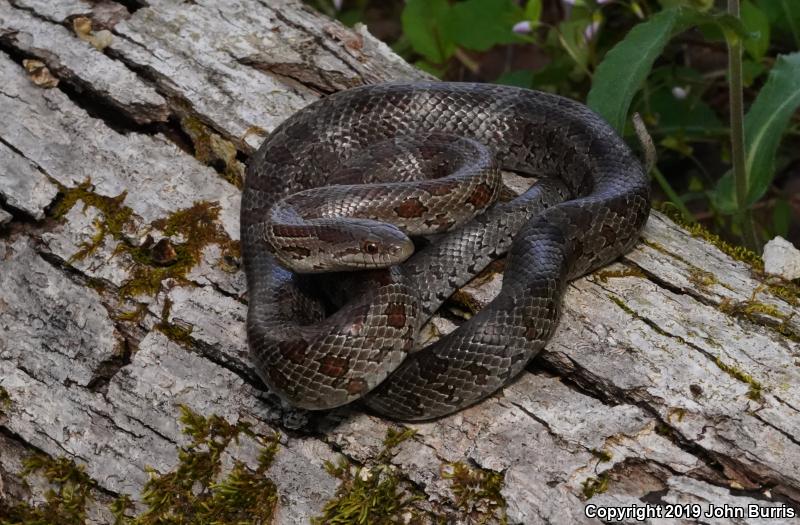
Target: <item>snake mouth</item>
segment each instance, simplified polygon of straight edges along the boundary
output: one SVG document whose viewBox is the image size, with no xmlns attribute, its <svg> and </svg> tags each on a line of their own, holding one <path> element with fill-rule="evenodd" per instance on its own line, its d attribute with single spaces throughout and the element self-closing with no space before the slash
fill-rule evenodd
<svg viewBox="0 0 800 525">
<path fill-rule="evenodd" d="M 407 238 L 404 243 L 388 245 L 386 250 L 389 257 L 393 260 L 393 264 L 401 263 L 408 259 L 415 251 L 415 246 L 413 242 L 410 238 Z"/>
</svg>

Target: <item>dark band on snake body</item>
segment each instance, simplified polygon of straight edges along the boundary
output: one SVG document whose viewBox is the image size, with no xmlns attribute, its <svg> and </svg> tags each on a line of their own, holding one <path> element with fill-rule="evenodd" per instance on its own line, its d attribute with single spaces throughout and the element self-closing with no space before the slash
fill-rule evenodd
<svg viewBox="0 0 800 525">
<path fill-rule="evenodd" d="M 296 406 L 315 409 L 337 406 L 366 395 L 367 405 L 388 416 L 399 419 L 426 419 L 454 412 L 491 394 L 516 375 L 544 345 L 556 326 L 566 282 L 611 261 L 632 247 L 649 214 L 649 184 L 638 160 L 614 131 L 600 118 L 582 104 L 554 95 L 505 86 L 432 82 L 373 85 L 338 93 L 304 108 L 276 129 L 250 161 L 242 201 L 242 247 L 249 292 L 248 339 L 256 370 L 270 387 Z M 463 136 L 489 147 L 503 168 L 533 174 L 544 182 L 513 202 L 498 205 L 409 260 L 404 266 L 373 272 L 374 287 L 328 318 L 324 301 L 318 297 L 309 278 L 281 268 L 265 245 L 265 217 L 274 202 L 297 191 L 323 186 L 352 158 L 374 145 L 393 138 L 429 133 Z M 426 349 L 410 354 L 423 313 L 434 311 L 445 295 L 511 246 L 501 293 L 493 302 L 457 330 Z"/>
</svg>

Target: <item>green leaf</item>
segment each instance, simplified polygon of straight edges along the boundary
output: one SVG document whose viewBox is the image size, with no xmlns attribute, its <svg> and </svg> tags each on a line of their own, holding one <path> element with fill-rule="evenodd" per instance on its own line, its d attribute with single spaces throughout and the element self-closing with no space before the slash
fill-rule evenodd
<svg viewBox="0 0 800 525">
<path fill-rule="evenodd" d="M 446 61 L 453 53 L 455 49 L 455 43 L 452 38 L 449 26 L 449 18 L 451 14 L 451 8 L 447 0 L 408 0 L 403 10 L 401 18 L 404 34 L 408 39 L 415 51 L 422 55 L 430 62 L 440 64 Z"/>
<path fill-rule="evenodd" d="M 515 23 L 523 19 L 523 11 L 511 0 L 468 0 L 453 5 L 451 12 L 450 28 L 455 42 L 465 48 L 477 51 L 485 51 L 498 44 L 504 44 L 517 43 L 522 41 L 512 30 Z"/>
<path fill-rule="evenodd" d="M 534 75 L 533 70 L 518 70 L 506 73 L 496 79 L 495 83 L 520 87 L 529 88 L 533 85 Z"/>
<path fill-rule="evenodd" d="M 701 11 L 708 11 L 714 4 L 714 0 L 659 0 L 659 3 L 666 9 L 678 7 L 686 7 L 695 8 Z"/>
<path fill-rule="evenodd" d="M 750 37 L 744 41 L 744 48 L 753 59 L 757 61 L 764 57 L 769 47 L 770 41 L 770 24 L 767 15 L 760 9 L 748 0 L 745 0 L 741 5 L 741 20 L 743 25 L 750 34 Z"/>
<path fill-rule="evenodd" d="M 756 62 L 749 60 L 743 60 L 743 85 L 746 87 L 750 87 L 756 79 L 766 72 L 766 66 L 760 62 Z"/>
<path fill-rule="evenodd" d="M 718 212 L 722 214 L 734 214 L 737 210 L 737 206 L 734 186 L 732 172 L 728 171 L 718 180 L 715 189 L 709 192 L 709 196 L 712 203 Z"/>
<path fill-rule="evenodd" d="M 793 35 L 796 45 L 800 48 L 800 3 L 796 0 L 758 0 L 758 5 L 767 15 L 771 24 L 777 31 L 789 33 Z"/>
<path fill-rule="evenodd" d="M 683 99 L 677 99 L 667 85 L 662 88 L 656 89 L 650 94 L 648 107 L 650 115 L 655 118 L 656 123 L 651 132 L 655 134 L 676 135 L 675 139 L 684 139 L 686 135 L 697 137 L 712 135 L 727 134 L 728 130 L 710 106 L 703 102 L 698 94 L 691 93 Z"/>
<path fill-rule="evenodd" d="M 790 229 L 792 217 L 792 207 L 786 198 L 782 198 L 777 201 L 773 210 L 773 230 L 775 235 L 786 237 Z"/>
<path fill-rule="evenodd" d="M 629 108 L 634 96 L 647 77 L 656 59 L 662 52 L 667 43 L 684 17 L 682 9 L 668 9 L 658 13 L 649 20 L 634 27 L 623 40 L 607 53 L 604 59 L 595 72 L 592 87 L 587 99 L 587 104 L 604 118 L 619 132 L 623 132 Z"/>
<path fill-rule="evenodd" d="M 542 0 L 528 0 L 525 9 L 525 14 L 524 12 L 525 19 L 529 21 L 534 24 L 539 22 L 541 17 L 542 7 Z"/>
<path fill-rule="evenodd" d="M 560 55 L 555 57 L 553 61 L 536 71 L 532 79 L 532 87 L 537 89 L 554 93 L 559 93 L 563 94 L 567 93 L 574 75 L 580 78 L 584 78 L 576 73 L 577 69 L 571 58 L 566 55 Z"/>
<path fill-rule="evenodd" d="M 577 18 L 573 18 L 559 24 L 558 31 L 559 42 L 566 52 L 581 69 L 586 70 L 589 59 L 589 47 L 586 42 L 585 33 L 588 26 L 592 23 L 590 19 Z"/>
<path fill-rule="evenodd" d="M 775 157 L 785 129 L 800 105 L 800 51 L 787 55 L 779 55 L 773 68 L 768 75 L 767 81 L 745 117 L 746 168 L 749 182 L 748 200 L 751 204 L 761 198 L 775 177 Z"/>
</svg>

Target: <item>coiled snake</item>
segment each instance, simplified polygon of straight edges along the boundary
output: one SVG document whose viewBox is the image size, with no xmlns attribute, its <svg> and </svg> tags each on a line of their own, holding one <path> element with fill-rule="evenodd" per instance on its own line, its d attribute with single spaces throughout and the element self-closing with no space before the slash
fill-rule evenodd
<svg viewBox="0 0 800 525">
<path fill-rule="evenodd" d="M 363 397 L 370 408 L 394 419 L 421 420 L 449 414 L 485 398 L 516 376 L 552 335 L 559 317 L 561 299 L 567 282 L 609 262 L 633 247 L 649 213 L 649 184 L 639 161 L 612 128 L 584 105 L 558 96 L 519 88 L 471 83 L 418 82 L 371 85 L 336 93 L 301 110 L 279 126 L 250 159 L 242 197 L 241 237 L 249 294 L 247 332 L 252 359 L 259 375 L 274 392 L 296 406 L 311 409 L 328 409 Z M 414 347 L 419 327 L 453 292 L 505 251 L 509 253 L 500 296 L 455 331 L 424 349 Z M 322 296 L 317 271 L 342 269 L 322 259 L 340 261 L 349 269 L 401 261 L 413 251 L 406 234 L 441 232 L 466 221 L 402 263 L 385 269 L 335 275 L 331 280 L 347 293 L 346 303 L 334 312 L 337 297 Z M 539 182 L 512 202 L 497 203 L 473 219 L 468 218 L 488 206 L 497 194 L 496 166 L 536 176 Z M 391 179 L 415 180 L 421 173 L 439 177 L 454 174 L 428 182 L 411 182 L 411 189 L 391 184 Z M 349 227 L 340 227 L 332 217 L 340 213 L 358 216 Z M 363 189 L 336 186 L 323 191 L 312 188 L 355 182 L 371 183 Z M 277 201 L 309 188 L 304 200 Z M 277 259 L 311 273 L 302 275 L 284 268 Z M 397 227 L 374 222 L 384 217 Z"/>
</svg>

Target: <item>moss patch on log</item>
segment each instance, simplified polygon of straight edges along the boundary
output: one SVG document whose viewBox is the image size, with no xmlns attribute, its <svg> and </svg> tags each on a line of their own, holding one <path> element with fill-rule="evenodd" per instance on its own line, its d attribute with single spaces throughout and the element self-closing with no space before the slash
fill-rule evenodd
<svg viewBox="0 0 800 525">
<path fill-rule="evenodd" d="M 111 509 L 118 517 L 118 523 L 128 525 L 151 525 L 167 523 L 214 523 L 218 524 L 271 523 L 278 497 L 276 485 L 266 475 L 278 450 L 279 435 L 263 436 L 255 433 L 249 424 L 242 422 L 233 425 L 218 415 L 204 417 L 181 405 L 180 421 L 184 426 L 183 432 L 191 438 L 191 443 L 179 452 L 179 463 L 173 471 L 162 475 L 150 469 L 151 478 L 143 488 L 142 501 L 149 508 L 139 516 L 126 515 L 131 500 L 124 498 L 117 501 Z M 253 469 L 237 459 L 228 474 L 220 479 L 223 451 L 243 435 L 254 439 L 262 445 L 256 465 Z"/>
<path fill-rule="evenodd" d="M 95 222 L 96 232 L 69 258 L 68 263 L 82 260 L 91 255 L 101 246 L 110 235 L 117 243 L 113 255 L 127 254 L 133 262 L 129 268 L 130 278 L 119 288 L 121 298 L 129 298 L 141 295 L 155 295 L 161 288 L 161 283 L 168 278 L 183 282 L 188 272 L 201 261 L 203 249 L 210 244 L 217 244 L 222 250 L 223 259 L 240 257 L 240 243 L 230 239 L 218 221 L 220 209 L 218 203 L 203 201 L 196 202 L 188 208 L 179 210 L 166 217 L 155 220 L 149 225 L 151 231 L 158 231 L 172 239 L 181 239 L 169 243 L 172 255 L 166 264 L 155 249 L 164 243 L 155 243 L 149 235 L 141 245 L 134 245 L 125 233 L 126 229 L 133 229 L 133 211 L 123 204 L 126 197 L 124 192 L 114 198 L 96 194 L 90 179 L 73 188 L 59 187 L 62 196 L 50 213 L 56 219 L 62 218 L 79 202 L 83 202 L 83 208 L 94 207 L 102 213 L 103 219 Z M 235 271 L 235 269 L 223 267 L 223 270 Z"/>
<path fill-rule="evenodd" d="M 182 405 L 180 420 L 184 427 L 183 432 L 191 438 L 191 444 L 180 450 L 178 466 L 172 471 L 162 475 L 150 469 L 151 479 L 145 484 L 142 494 L 142 502 L 148 507 L 140 515 L 133 515 L 133 503 L 131 497 L 123 494 L 112 502 L 109 509 L 115 520 L 115 525 L 140 525 L 205 523 L 223 525 L 250 523 L 271 523 L 278 498 L 276 485 L 266 475 L 278 450 L 279 435 L 265 436 L 255 433 L 249 424 L 242 422 L 232 424 L 216 414 L 205 418 Z M 92 492 L 97 489 L 97 483 L 84 472 L 84 468 L 65 458 L 54 459 L 48 456 L 37 454 L 26 460 L 21 477 L 25 478 L 34 473 L 42 474 L 52 486 L 45 495 L 45 502 L 35 507 L 23 502 L 12 506 L 0 500 L 0 525 L 41 525 L 48 524 L 83 525 L 87 518 L 86 506 L 92 499 Z M 222 478 L 222 454 L 230 444 L 239 440 L 242 435 L 257 441 L 261 446 L 256 466 L 252 468 L 236 459 L 231 470 Z"/>
<path fill-rule="evenodd" d="M 41 504 L 32 506 L 25 502 L 10 505 L 0 499 L 0 525 L 40 525 L 44 524 L 83 525 L 86 521 L 87 515 L 86 506 L 92 499 L 92 490 L 96 488 L 96 483 L 85 473 L 84 468 L 65 458 L 54 458 L 41 454 L 36 454 L 25 460 L 21 477 L 24 479 L 33 474 L 42 475 L 51 486 L 45 494 L 45 501 Z"/>
<path fill-rule="evenodd" d="M 336 463 L 326 462 L 325 467 L 328 473 L 341 481 L 334 498 L 327 502 L 323 508 L 322 515 L 311 520 L 314 525 L 344 524 L 399 523 L 421 523 L 421 512 L 412 505 L 423 496 L 404 484 L 396 467 L 390 463 L 395 447 L 415 434 L 415 430 L 409 429 L 400 431 L 390 428 L 384 440 L 384 446 L 375 459 L 375 465 L 352 466 L 344 457 Z"/>
<path fill-rule="evenodd" d="M 455 502 L 459 510 L 473 518 L 472 522 L 481 524 L 492 523 L 507 524 L 506 502 L 501 493 L 504 483 L 504 477 L 502 473 L 478 467 L 470 466 L 462 462 L 444 464 L 441 472 L 442 478 L 451 480 L 451 488 L 456 498 Z"/>
<path fill-rule="evenodd" d="M 587 500 L 592 498 L 594 495 L 603 493 L 607 491 L 609 482 L 609 477 L 607 473 L 603 473 L 596 477 L 587 478 L 582 484 L 582 489 L 583 495 Z"/>
<path fill-rule="evenodd" d="M 763 385 L 748 374 L 734 366 L 725 363 L 718 358 L 715 360 L 715 364 L 724 372 L 735 379 L 749 386 L 747 397 L 755 401 L 761 401 L 763 398 Z"/>
<path fill-rule="evenodd" d="M 181 126 L 191 140 L 194 147 L 194 155 L 197 160 L 216 169 L 222 176 L 226 180 L 240 189 L 243 185 L 244 175 L 244 165 L 237 160 L 237 149 L 235 145 L 214 132 L 200 120 L 194 117 L 186 116 L 180 119 Z"/>
<path fill-rule="evenodd" d="M 666 203 L 662 205 L 653 207 L 664 214 L 694 237 L 703 239 L 716 247 L 726 254 L 735 259 L 745 263 L 758 270 L 763 270 L 763 260 L 758 254 L 744 247 L 733 245 L 729 243 L 717 235 L 709 231 L 700 224 L 696 222 L 690 222 L 685 219 L 678 210 Z"/>
</svg>

